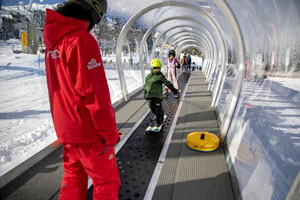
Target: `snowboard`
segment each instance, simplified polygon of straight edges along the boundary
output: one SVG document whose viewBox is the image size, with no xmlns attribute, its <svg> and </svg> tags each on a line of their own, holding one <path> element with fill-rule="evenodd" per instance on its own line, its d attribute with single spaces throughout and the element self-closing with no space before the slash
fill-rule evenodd
<svg viewBox="0 0 300 200">
<path fill-rule="evenodd" d="M 166 112 L 164 115 L 164 119 L 162 124 L 161 125 L 157 127 L 153 127 L 153 126 L 152 122 L 146 129 L 145 132 L 148 133 L 159 133 L 162 129 L 162 128 L 167 117 L 167 116 Z M 156 120 L 154 118 L 153 117 L 152 121 Z"/>
</svg>

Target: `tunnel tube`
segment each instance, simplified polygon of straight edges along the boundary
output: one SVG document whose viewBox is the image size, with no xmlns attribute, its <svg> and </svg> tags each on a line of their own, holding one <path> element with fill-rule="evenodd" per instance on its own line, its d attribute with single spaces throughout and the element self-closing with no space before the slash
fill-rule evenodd
<svg viewBox="0 0 300 200">
<path fill-rule="evenodd" d="M 204 55 L 206 59 L 205 59 L 203 64 L 203 68 L 209 68 L 211 66 L 211 62 L 209 61 L 213 60 L 211 58 L 210 52 L 209 52 L 211 50 L 208 50 L 204 47 L 202 50 L 205 52 Z M 183 40 L 183 44 L 177 45 L 176 43 L 176 48 L 181 49 L 180 47 L 182 46 L 186 46 L 190 42 L 192 44 L 197 44 L 198 46 L 197 50 L 198 49 L 202 49 L 198 47 L 200 46 L 201 47 L 205 46 L 201 43 L 201 42 L 197 40 L 187 39 L 184 42 Z M 208 51 L 208 52 L 206 52 L 204 51 Z"/>
<path fill-rule="evenodd" d="M 208 55 L 210 53 L 205 52 L 208 51 L 204 48 L 200 46 L 199 47 L 199 43 L 192 43 L 194 44 L 190 44 L 190 47 L 193 47 L 199 50 L 199 51 L 203 51 L 204 53 L 204 55 Z M 180 46 L 177 48 L 180 52 L 189 47 L 188 44 L 189 46 L 189 44 L 184 43 L 184 45 Z M 206 61 L 209 59 L 204 59 L 202 64 L 203 68 L 203 69 L 208 67 L 209 63 Z M 182 46 L 185 46 L 183 49 Z"/>
<path fill-rule="evenodd" d="M 181 24 L 183 25 L 177 25 L 169 28 L 161 33 L 156 39 L 153 44 L 152 50 L 151 53 L 151 57 L 154 58 L 155 56 L 155 50 L 157 46 L 157 44 L 162 37 L 169 32 L 174 30 L 175 29 L 189 27 L 193 27 L 191 28 L 195 27 L 191 25 L 187 25 Z M 161 58 L 161 54 L 159 57 Z"/>
<path fill-rule="evenodd" d="M 208 30 L 202 23 L 195 19 L 191 17 L 187 16 L 179 16 L 181 17 L 177 17 L 167 18 L 172 20 L 175 19 L 177 20 L 180 19 L 183 21 L 191 21 L 195 23 L 200 26 L 200 27 L 204 29 L 204 30 L 209 36 L 213 38 L 211 34 Z M 189 27 L 194 28 L 194 27 L 186 25 L 183 27 Z M 152 47 L 152 57 L 154 57 L 153 50 L 153 49 Z M 156 43 L 154 43 L 153 47 L 154 47 L 156 48 Z M 162 34 L 164 33 L 160 34 L 160 35 L 164 35 Z M 195 29 L 197 28 L 196 26 Z M 168 19 L 167 21 L 169 21 Z"/>
<path fill-rule="evenodd" d="M 214 52 L 212 49 L 211 45 L 210 44 L 208 40 L 207 42 L 207 38 L 203 35 L 205 37 L 200 37 L 200 36 L 196 34 L 191 32 L 192 33 L 187 33 L 179 38 L 176 39 L 178 39 L 187 38 L 185 37 L 189 36 L 189 38 L 193 38 L 193 37 L 201 39 L 203 39 L 204 43 L 206 48 L 204 49 L 208 49 L 211 54 L 215 53 Z M 173 42 L 174 41 L 168 43 L 172 44 L 176 42 L 175 41 Z M 161 53 L 162 57 L 164 55 L 163 52 Z M 170 48 L 168 48 L 167 51 L 168 52 Z M 164 41 L 163 46 L 165 43 Z M 205 55 L 208 56 L 208 54 Z M 171 46 L 170 44 L 169 46 Z"/>
<path fill-rule="evenodd" d="M 124 76 L 124 72 L 121 69 L 122 60 L 121 59 L 122 45 L 125 38 L 130 28 L 137 19 L 146 13 L 157 8 L 169 6 L 174 6 L 186 8 L 194 11 L 207 20 L 209 24 L 211 24 L 218 37 L 223 44 L 222 47 L 225 47 L 225 43 L 221 30 L 217 23 L 206 13 L 201 9 L 190 4 L 183 2 L 169 1 L 165 1 L 167 2 L 163 2 L 155 4 L 154 4 L 142 10 L 130 18 L 127 22 L 122 29 L 117 42 L 116 51 L 116 62 L 118 70 L 120 80 L 121 84 L 121 88 L 124 100 L 127 101 L 128 97 L 128 92 L 126 86 L 123 84 L 126 84 Z M 224 64 L 223 68 L 225 68 L 225 48 L 223 50 L 223 61 L 222 63 Z"/>
<path fill-rule="evenodd" d="M 237 75 L 234 81 L 234 86 L 231 93 L 229 102 L 226 106 L 224 119 L 225 120 L 221 119 L 221 128 L 220 133 L 222 140 L 223 140 L 228 130 L 238 98 L 241 89 L 242 81 L 245 69 L 244 68 L 244 43 L 240 28 L 234 15 L 227 3 L 222 1 L 214 0 L 213 1 L 218 7 L 222 11 L 223 15 L 227 18 L 235 39 L 234 38 L 236 49 L 237 54 L 238 71 Z M 213 24 L 212 28 L 218 33 L 222 35 L 219 27 L 217 23 L 206 13 L 199 8 L 187 3 L 181 2 L 168 1 L 154 4 L 146 8 L 139 12 L 128 20 L 128 21 L 124 26 L 119 36 L 117 43 L 116 52 L 117 62 L 117 66 L 120 76 L 120 82 L 125 84 L 124 72 L 120 72 L 122 62 L 121 57 L 122 45 L 124 40 L 130 28 L 137 19 L 141 16 L 148 12 L 157 8 L 169 6 L 174 6 L 186 8 L 195 11 L 201 15 L 205 19 L 209 22 Z M 122 92 L 125 102 L 128 98 L 128 92 L 126 87 L 122 84 L 121 85 Z M 224 70 L 218 75 L 222 77 L 225 70 L 225 65 L 220 69 Z M 218 89 L 217 93 L 219 93 L 220 86 L 216 88 Z M 221 58 L 225 59 L 225 55 Z M 224 38 L 221 37 L 224 43 Z"/>
<path fill-rule="evenodd" d="M 179 26 L 176 26 L 172 28 L 170 28 L 161 34 L 160 35 L 156 40 L 153 45 L 152 51 L 153 52 L 151 53 L 153 58 L 155 50 L 156 49 L 156 45 L 163 35 L 170 31 L 171 31 L 176 28 L 181 28 L 180 24 Z M 191 25 L 185 25 L 181 26 L 184 27 L 197 28 Z M 160 52 L 160 55 L 162 55 L 162 51 L 163 47 L 162 45 Z M 209 31 L 204 27 L 203 26 L 204 30 L 206 30 L 209 34 Z"/>
<path fill-rule="evenodd" d="M 210 71 L 213 71 L 211 70 L 213 67 L 214 63 L 214 61 L 217 66 L 217 53 L 214 53 L 217 51 L 213 51 L 210 46 L 205 48 L 208 48 L 209 55 L 206 56 L 209 58 L 209 62 L 210 62 L 209 66 L 207 70 L 207 77 L 208 77 L 212 76 L 210 75 Z M 181 42 L 181 41 L 185 41 L 187 39 L 191 39 L 189 38 L 181 37 L 183 38 L 178 38 L 170 44 L 175 44 Z M 203 40 L 204 44 L 205 44 L 206 44 L 205 40 L 204 42 Z M 213 68 L 215 69 L 216 66 Z M 205 46 L 207 45 L 203 45 Z"/>
<path fill-rule="evenodd" d="M 216 55 L 212 49 L 210 48 L 212 47 L 207 47 L 206 43 L 204 42 L 206 41 L 199 40 L 197 40 L 203 42 L 203 46 L 204 46 L 208 53 L 205 54 L 206 60 L 206 62 L 208 62 L 207 66 L 209 67 L 206 67 L 205 65 L 205 70 L 210 69 L 212 67 L 213 61 L 216 57 Z M 177 41 L 172 42 L 176 47 L 179 46 L 179 43 L 182 42 L 188 41 L 192 39 L 193 38 L 180 38 L 178 39 L 177 40 Z M 193 40 L 195 40 L 198 41 L 195 39 Z"/>
<path fill-rule="evenodd" d="M 160 35 L 155 41 L 152 48 L 152 52 L 151 53 L 152 57 L 154 57 L 156 46 L 156 45 L 163 35 L 169 32 L 169 31 L 173 31 L 174 29 L 186 27 L 193 28 L 197 29 L 198 28 L 192 25 L 177 25 L 179 26 L 175 26 L 168 29 L 162 33 Z M 160 52 L 160 54 L 162 54 L 162 50 L 163 46 L 162 45 Z M 208 29 L 203 29 L 206 30 Z"/>
<path fill-rule="evenodd" d="M 165 43 L 165 41 L 160 49 L 160 53 L 162 57 L 163 55 L 163 54 L 162 50 L 164 46 Z M 214 52 L 211 50 L 209 50 L 210 54 L 205 53 L 207 54 L 205 55 L 210 58 L 211 56 L 210 55 Z M 206 48 L 208 49 L 211 49 L 211 45 L 209 43 L 206 45 L 210 46 Z M 193 26 L 190 26 L 186 25 L 186 27 L 190 27 L 193 28 Z M 197 38 L 201 36 L 198 36 L 200 35 L 196 36 Z M 211 66 L 209 63 L 208 66 Z M 212 59 L 213 58 L 209 59 L 212 60 Z"/>
<path fill-rule="evenodd" d="M 213 56 L 211 57 L 213 57 L 211 61 L 211 66 L 210 64 L 209 70 L 212 66 L 213 67 L 215 61 L 215 66 L 216 64 L 215 68 L 217 65 L 218 53 L 217 49 L 215 45 L 215 42 L 213 46 L 215 48 L 213 49 L 215 50 L 211 51 Z M 211 75 L 207 75 L 206 80 L 208 80 L 210 76 Z M 203 35 L 206 39 L 207 40 L 208 40 L 205 35 Z M 164 42 L 163 45 L 164 47 L 164 44 L 167 42 Z M 183 37 L 182 35 L 181 37 Z M 169 51 L 169 48 L 168 49 Z"/>
<path fill-rule="evenodd" d="M 203 49 L 199 47 L 202 47 L 198 45 L 200 44 L 196 42 L 192 43 L 185 43 L 178 47 L 179 52 L 180 51 L 184 51 L 183 50 L 189 47 L 193 47 L 199 50 L 200 51 L 206 51 Z M 203 70 L 205 66 L 206 67 L 206 69 L 208 64 L 206 60 L 208 59 L 204 59 L 203 63 L 202 67 L 203 65 Z"/>
<path fill-rule="evenodd" d="M 176 49 L 190 42 L 192 43 L 196 43 L 205 51 L 204 49 L 206 49 L 205 46 L 205 45 L 202 41 L 194 39 L 187 39 L 183 40 L 179 42 L 174 45 L 176 48 Z M 209 54 L 208 52 L 207 54 Z"/>
<path fill-rule="evenodd" d="M 207 35 L 203 35 L 203 39 L 204 39 L 206 45 L 206 49 L 207 49 L 215 55 L 216 53 L 216 57 L 218 53 L 215 43 L 213 43 L 214 50 L 212 50 L 212 48 L 210 44 L 210 42 L 206 36 Z M 193 37 L 195 36 L 198 37 L 200 36 L 194 32 L 188 32 L 190 33 L 184 32 L 179 32 L 180 33 L 186 33 L 183 35 L 181 35 L 175 38 L 171 38 L 175 40 L 174 41 L 179 38 L 188 36 Z M 168 41 L 170 40 L 170 37 L 176 37 L 174 36 L 179 34 L 178 33 L 177 31 L 177 33 L 176 33 L 171 36 L 165 41 L 163 45 Z M 170 47 L 168 47 L 168 51 L 167 52 L 169 51 Z M 169 43 L 173 44 L 171 43 L 173 43 L 173 41 Z M 208 55 L 206 52 L 206 56 Z"/>
<path fill-rule="evenodd" d="M 203 49 L 203 45 L 200 41 L 196 40 L 186 40 L 188 41 L 184 41 L 183 43 L 176 46 L 178 50 L 179 49 L 182 49 L 183 46 L 186 46 L 190 44 L 197 45 L 199 50 L 200 48 L 201 50 L 201 46 Z"/>
<path fill-rule="evenodd" d="M 216 84 L 212 86 L 213 85 L 209 84 L 209 90 L 212 91 L 212 106 L 215 107 L 217 103 L 216 101 L 219 96 L 220 92 L 221 92 L 220 89 L 222 82 L 222 78 L 224 78 L 225 69 L 226 69 L 225 63 L 227 62 L 227 55 L 228 55 L 227 51 L 227 46 L 222 36 L 218 37 L 219 35 L 217 32 L 217 36 L 220 42 L 221 50 L 223 56 L 224 54 L 224 58 L 222 55 L 222 62 L 220 71 L 216 79 Z M 193 18 L 189 18 L 189 21 L 192 21 L 196 23 L 200 23 L 198 21 Z M 200 24 L 203 29 L 204 27 L 207 31 L 208 35 L 212 35 L 211 34 L 202 24 Z M 203 72 L 206 74 L 207 74 L 207 72 L 208 68 L 205 68 Z M 152 52 L 151 54 L 153 58 L 154 52 L 154 51 L 152 48 Z M 155 47 L 156 45 L 156 44 L 152 46 Z M 187 27 L 187 26 L 188 25 L 184 26 Z"/>
<path fill-rule="evenodd" d="M 181 45 L 182 42 L 191 41 L 199 42 L 199 44 L 202 48 L 203 52 L 204 50 L 204 55 L 212 60 L 213 56 L 212 57 L 213 53 L 210 47 L 208 47 L 206 43 L 204 43 L 206 42 L 197 38 L 182 38 L 181 40 L 176 42 L 172 43 L 177 50 L 177 47 Z"/>
<path fill-rule="evenodd" d="M 146 44 L 146 41 L 149 36 L 155 29 L 156 28 L 166 22 L 168 22 L 174 20 L 183 20 L 192 21 L 196 23 L 205 29 L 210 38 L 215 42 L 215 41 L 208 30 L 204 27 L 204 25 L 197 20 L 191 17 L 187 16 L 174 16 L 176 17 L 171 17 L 164 19 L 157 23 L 147 30 L 147 31 L 144 35 L 142 39 L 140 44 L 139 59 L 140 63 L 140 67 L 142 71 L 143 82 L 145 77 L 145 72 L 142 62 L 143 64 L 143 54 L 144 54 L 142 50 L 141 46 L 145 46 L 143 45 Z M 148 52 L 148 47 L 147 49 L 147 54 Z M 153 56 L 152 57 L 153 59 Z"/>
<path fill-rule="evenodd" d="M 217 53 L 217 49 L 215 41 L 210 37 L 208 38 L 206 34 L 200 29 L 194 28 L 193 32 L 191 32 L 188 30 L 184 31 L 176 32 L 168 37 L 164 42 L 163 44 L 170 43 L 171 43 L 175 40 L 182 37 L 189 36 L 193 37 L 202 38 L 205 40 L 207 45 L 215 47 L 213 48 Z M 168 47 L 168 50 L 170 50 L 170 47 Z M 183 35 L 178 35 L 181 34 Z"/>
<path fill-rule="evenodd" d="M 201 50 L 200 46 L 199 48 L 199 43 L 195 42 L 188 42 L 190 43 L 185 43 L 179 46 L 178 45 L 178 49 L 182 51 L 190 46 L 191 47 L 198 48 L 196 49 Z"/>
<path fill-rule="evenodd" d="M 181 32 L 176 32 L 168 37 L 164 42 L 163 44 L 169 43 L 169 40 L 174 38 L 176 36 L 180 34 L 185 34 L 189 33 L 190 35 L 192 34 L 198 37 L 200 36 L 195 32 L 200 32 L 198 33 L 203 34 L 204 38 L 208 41 L 209 45 L 211 43 L 213 43 L 214 48 L 217 53 L 216 43 L 214 39 L 211 35 L 210 32 L 207 32 L 207 36 L 205 34 L 202 30 L 203 29 L 195 28 L 194 28 L 193 32 L 188 31 L 190 30 L 179 31 Z M 210 40 L 206 37 L 208 36 L 210 39 Z M 168 50 L 170 49 L 168 46 Z M 206 27 L 201 27 L 204 28 Z"/>
<path fill-rule="evenodd" d="M 191 21 L 198 24 L 200 27 L 204 29 L 207 34 L 211 39 L 214 43 L 215 47 L 216 46 L 214 38 L 211 35 L 211 34 L 204 25 L 197 20 L 191 17 L 187 16 L 175 16 L 177 17 L 173 17 L 167 18 L 157 23 L 153 26 L 145 33 L 143 38 L 142 39 L 140 46 L 144 46 L 142 45 L 146 43 L 145 42 L 150 34 L 155 28 L 164 23 L 173 20 L 177 20 L 181 19 L 183 21 Z M 140 67 L 142 70 L 142 77 L 145 77 L 145 73 L 144 68 L 142 62 L 143 64 L 143 53 L 141 50 L 140 53 L 139 57 L 140 63 Z M 198 27 L 193 27 L 194 29 L 198 29 Z M 152 57 L 153 59 L 154 55 L 152 52 Z M 164 44 L 166 43 L 165 41 Z M 154 44 L 153 46 L 155 46 Z M 152 51 L 153 53 L 153 50 Z"/>
<path fill-rule="evenodd" d="M 178 47 L 179 50 L 182 51 L 187 48 L 188 48 L 189 45 L 192 47 L 193 47 L 201 51 L 202 50 L 204 49 L 200 48 L 198 42 L 197 44 L 195 43 L 190 43 L 192 44 L 185 44 L 181 46 Z"/>
<path fill-rule="evenodd" d="M 211 57 L 210 56 L 209 54 L 205 52 L 207 58 Z M 205 48 L 203 49 L 210 49 L 207 47 Z M 199 37 L 199 35 L 196 35 L 196 37 Z M 163 55 L 162 52 L 159 54 Z M 209 44 L 206 45 L 211 46 Z M 192 34 L 192 33 L 193 32 L 189 33 Z M 211 60 L 213 59 L 208 59 Z M 209 65 L 208 63 L 207 65 Z M 202 39 L 202 38 L 201 37 L 201 39 Z M 175 47 L 175 49 L 176 49 L 176 48 Z M 206 62 L 205 61 L 205 63 L 206 63 Z M 206 65 L 205 64 L 205 66 L 206 66 Z"/>
<path fill-rule="evenodd" d="M 194 30 L 192 31 L 194 32 L 185 31 L 177 32 L 168 37 L 166 41 L 163 44 L 163 45 L 170 42 L 169 41 L 169 40 L 174 37 L 180 34 L 185 34 L 180 36 L 182 37 L 187 36 L 187 35 L 191 35 L 191 36 L 193 35 L 199 37 L 199 35 L 195 33 L 195 32 L 199 30 L 200 29 L 196 29 Z M 214 50 L 213 52 L 217 54 L 218 54 L 218 52 L 216 46 L 215 40 L 212 37 L 211 39 L 213 44 Z M 205 39 L 206 40 L 207 40 L 208 45 L 211 43 L 206 36 L 207 35 L 203 35 Z M 170 45 L 168 48 L 168 52 L 170 49 Z M 202 33 L 201 29 L 199 32 L 202 34 Z M 179 35 L 178 37 L 180 37 Z"/>
<path fill-rule="evenodd" d="M 203 70 L 206 75 L 207 75 L 207 71 L 212 67 L 214 59 L 218 58 L 216 57 L 216 53 L 213 52 L 216 52 L 212 50 L 211 47 L 208 47 L 208 51 L 210 53 L 205 55 L 206 59 L 205 63 L 206 62 L 208 61 L 207 67 L 208 66 L 207 68 L 206 65 L 204 69 Z M 183 38 L 178 38 L 180 39 L 176 39 L 178 40 L 176 41 L 183 40 Z M 175 41 L 172 43 L 176 43 Z M 188 37 L 187 39 L 189 39 Z"/>
</svg>

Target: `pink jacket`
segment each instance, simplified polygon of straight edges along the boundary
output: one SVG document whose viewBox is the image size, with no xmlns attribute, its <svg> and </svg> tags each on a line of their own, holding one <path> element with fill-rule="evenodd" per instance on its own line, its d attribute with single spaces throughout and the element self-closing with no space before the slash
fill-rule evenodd
<svg viewBox="0 0 300 200">
<path fill-rule="evenodd" d="M 178 65 L 180 65 L 180 63 L 176 57 L 174 57 L 171 62 L 170 58 L 168 58 L 168 68 L 173 69 L 177 68 L 176 67 L 176 63 Z"/>
</svg>

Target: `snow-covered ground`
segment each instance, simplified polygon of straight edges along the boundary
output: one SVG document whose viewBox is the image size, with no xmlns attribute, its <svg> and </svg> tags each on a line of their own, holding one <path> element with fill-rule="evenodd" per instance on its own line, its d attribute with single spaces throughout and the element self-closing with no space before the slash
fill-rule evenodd
<svg viewBox="0 0 300 200">
<path fill-rule="evenodd" d="M 19 164 L 51 143 L 56 140 L 51 117 L 48 98 L 44 67 L 44 59 L 42 55 L 12 54 L 11 46 L 20 42 L 16 40 L 11 40 L 6 43 L 1 42 L 0 51 L 0 135 L 1 139 L 0 146 L 0 176 L 15 166 Z"/>
<path fill-rule="evenodd" d="M 56 136 L 54 130 L 50 110 L 46 82 L 44 56 L 43 54 L 34 55 L 24 54 L 13 54 L 12 50 L 12 46 L 20 45 L 20 40 L 10 40 L 6 42 L 0 41 L 0 139 L 0 177 L 7 172 L 47 146 L 56 140 Z M 116 68 L 113 63 L 106 63 L 105 69 L 111 95 L 112 103 L 116 102 L 122 97 L 118 75 Z M 140 70 L 136 69 L 125 69 L 124 72 L 126 80 L 128 91 L 131 92 L 142 86 L 142 80 Z M 104 57 L 103 60 L 108 59 Z"/>
</svg>

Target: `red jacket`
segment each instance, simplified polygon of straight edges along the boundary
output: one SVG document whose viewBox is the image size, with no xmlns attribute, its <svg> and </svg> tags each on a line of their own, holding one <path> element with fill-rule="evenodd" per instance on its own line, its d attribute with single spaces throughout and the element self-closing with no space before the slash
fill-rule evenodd
<svg viewBox="0 0 300 200">
<path fill-rule="evenodd" d="M 90 143 L 100 141 L 106 142 L 109 146 L 116 144 L 119 137 L 118 131 L 116 125 L 115 114 L 111 104 L 110 95 L 104 69 L 102 60 L 97 42 L 87 30 L 87 23 L 85 21 L 63 16 L 55 11 L 46 9 L 46 22 L 44 28 L 44 40 L 46 47 L 45 58 L 48 89 L 52 116 L 58 140 L 62 143 L 78 144 L 83 143 Z"/>
</svg>

